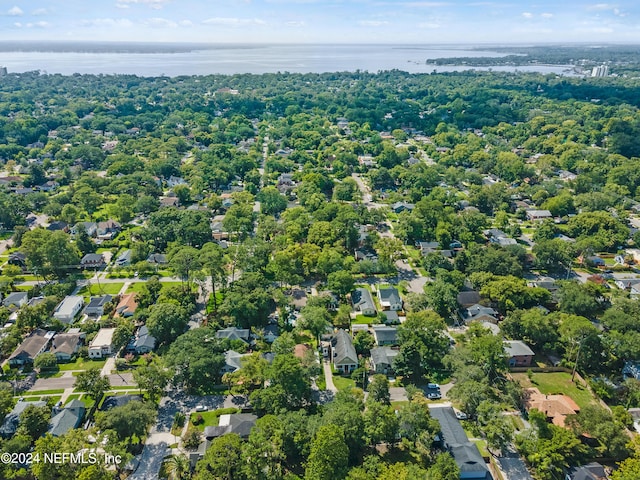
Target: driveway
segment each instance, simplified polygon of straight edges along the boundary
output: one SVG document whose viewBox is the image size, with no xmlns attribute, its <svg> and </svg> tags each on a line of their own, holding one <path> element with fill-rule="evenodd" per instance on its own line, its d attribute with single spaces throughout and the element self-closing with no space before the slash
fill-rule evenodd
<svg viewBox="0 0 640 480">
<path fill-rule="evenodd" d="M 495 457 L 506 480 L 533 480 L 532 476 L 529 473 L 524 462 L 519 455 L 519 454 L 514 451 L 508 451 L 504 456 Z"/>
</svg>

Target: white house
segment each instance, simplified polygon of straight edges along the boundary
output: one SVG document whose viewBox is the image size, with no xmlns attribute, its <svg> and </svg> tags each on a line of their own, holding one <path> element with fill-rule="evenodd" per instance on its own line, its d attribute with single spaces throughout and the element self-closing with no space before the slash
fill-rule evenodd
<svg viewBox="0 0 640 480">
<path fill-rule="evenodd" d="M 89 345 L 88 352 L 90 358 L 101 358 L 113 354 L 113 345 L 112 345 L 115 328 L 103 328 L 98 331 L 96 335 Z"/>
<path fill-rule="evenodd" d="M 377 294 L 381 304 L 382 308 L 386 310 L 401 311 L 403 308 L 403 303 L 399 293 L 397 289 L 392 287 L 390 288 L 379 288 Z"/>
<path fill-rule="evenodd" d="M 67 324 L 72 323 L 75 316 L 82 308 L 84 304 L 84 300 L 82 296 L 67 296 L 57 307 L 53 313 L 53 317 L 59 320 L 63 323 Z"/>
</svg>

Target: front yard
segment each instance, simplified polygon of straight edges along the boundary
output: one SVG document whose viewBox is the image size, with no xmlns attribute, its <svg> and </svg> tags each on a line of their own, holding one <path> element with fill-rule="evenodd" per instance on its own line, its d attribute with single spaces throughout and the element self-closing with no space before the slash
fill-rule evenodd
<svg viewBox="0 0 640 480">
<path fill-rule="evenodd" d="M 77 358 L 75 361 L 67 363 L 62 363 L 58 364 L 59 370 L 61 371 L 86 370 L 92 368 L 102 368 L 106 361 L 106 359 L 100 360 L 93 360 L 89 359 Z"/>
</svg>

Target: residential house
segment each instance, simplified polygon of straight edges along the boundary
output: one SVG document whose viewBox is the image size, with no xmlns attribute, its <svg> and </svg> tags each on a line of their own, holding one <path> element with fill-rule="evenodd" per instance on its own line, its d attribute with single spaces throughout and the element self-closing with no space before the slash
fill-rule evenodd
<svg viewBox="0 0 640 480">
<path fill-rule="evenodd" d="M 244 355 L 232 350 L 229 350 L 224 353 L 225 363 L 220 371 L 220 376 L 228 373 L 232 373 L 240 369 L 242 366 L 241 360 Z"/>
<path fill-rule="evenodd" d="M 367 260 L 373 262 L 377 262 L 378 258 L 377 254 L 372 250 L 365 248 L 355 249 L 354 256 L 355 260 L 359 262 L 360 261 Z"/>
<path fill-rule="evenodd" d="M 181 177 L 171 175 L 167 180 L 167 184 L 169 188 L 173 188 L 179 185 L 188 185 L 188 183 Z"/>
<path fill-rule="evenodd" d="M 307 294 L 304 289 L 296 288 L 292 288 L 290 292 L 287 296 L 289 296 L 293 305 L 295 310 L 299 311 L 306 306 L 308 299 Z"/>
<path fill-rule="evenodd" d="M 536 354 L 524 342 L 515 340 L 504 341 L 504 346 L 508 361 L 509 367 L 530 367 L 532 364 L 533 358 Z"/>
<path fill-rule="evenodd" d="M 428 255 L 430 253 L 436 252 L 440 247 L 440 246 L 439 242 L 434 242 L 418 241 L 417 243 L 416 241 L 416 245 L 420 250 L 421 254 L 424 256 Z"/>
<path fill-rule="evenodd" d="M 264 340 L 268 343 L 273 343 L 273 342 L 279 335 L 279 328 L 277 324 L 270 324 L 263 328 L 263 336 Z"/>
<path fill-rule="evenodd" d="M 481 297 L 479 291 L 464 291 L 460 292 L 457 296 L 457 301 L 460 307 L 466 309 L 474 305 L 479 304 Z"/>
<path fill-rule="evenodd" d="M 84 300 L 82 296 L 76 296 L 66 296 L 63 300 L 56 308 L 53 314 L 53 317 L 59 320 L 63 323 L 68 324 L 73 322 L 74 318 L 84 305 Z"/>
<path fill-rule="evenodd" d="M 164 197 L 164 196 L 159 198 L 160 206 L 161 207 L 178 207 L 179 205 L 179 199 L 176 197 Z"/>
<path fill-rule="evenodd" d="M 46 228 L 47 230 L 52 231 L 62 231 L 67 232 L 69 231 L 69 227 L 67 223 L 63 221 L 54 221 L 49 224 Z"/>
<path fill-rule="evenodd" d="M 358 311 L 367 316 L 375 316 L 377 313 L 373 299 L 370 292 L 365 288 L 356 288 L 351 294 L 351 299 L 354 310 Z"/>
<path fill-rule="evenodd" d="M 399 353 L 399 351 L 386 346 L 382 347 L 375 347 L 370 350 L 371 357 L 370 360 L 372 370 L 378 374 L 388 375 L 393 373 L 393 360 Z"/>
<path fill-rule="evenodd" d="M 59 333 L 54 336 L 51 342 L 51 347 L 50 352 L 54 354 L 58 362 L 70 362 L 77 353 L 86 335 L 77 328 L 75 329 L 71 329 L 65 333 Z"/>
<path fill-rule="evenodd" d="M 595 256 L 581 257 L 579 259 L 580 262 L 592 267 L 601 268 L 605 268 L 606 264 L 605 260 L 599 257 L 594 255 Z"/>
<path fill-rule="evenodd" d="M 111 302 L 112 296 L 108 294 L 102 296 L 96 297 L 91 297 L 89 304 L 84 308 L 84 314 L 91 316 L 95 316 L 99 317 L 104 315 L 104 308 L 107 303 Z"/>
<path fill-rule="evenodd" d="M 516 240 L 508 237 L 506 233 L 501 230 L 497 229 L 490 229 L 482 232 L 488 240 L 492 243 L 499 244 L 497 245 L 504 246 L 513 245 L 518 244 Z"/>
<path fill-rule="evenodd" d="M 24 269 L 25 267 L 26 269 L 26 256 L 24 253 L 20 252 L 14 252 L 10 254 L 9 253 L 8 264 L 13 265 L 19 266 Z"/>
<path fill-rule="evenodd" d="M 104 240 L 110 240 L 114 238 L 120 231 L 121 227 L 119 223 L 113 220 L 106 220 L 108 221 L 99 222 L 97 225 L 97 238 Z"/>
<path fill-rule="evenodd" d="M 401 311 L 403 308 L 403 302 L 397 289 L 392 287 L 388 288 L 379 288 L 377 294 L 381 305 L 384 310 L 388 310 Z"/>
<path fill-rule="evenodd" d="M 400 213 L 404 211 L 412 211 L 415 207 L 415 205 L 411 203 L 405 202 L 396 202 L 391 205 L 391 210 L 396 214 Z"/>
<path fill-rule="evenodd" d="M 71 430 L 79 427 L 84 417 L 86 409 L 84 403 L 78 399 L 74 399 L 50 419 L 48 433 L 55 437 L 61 436 Z"/>
<path fill-rule="evenodd" d="M 246 343 L 250 342 L 250 329 L 239 329 L 235 327 L 226 327 L 228 328 L 221 329 L 216 332 L 216 338 L 226 338 L 230 340 L 240 340 Z"/>
<path fill-rule="evenodd" d="M 529 209 L 531 210 L 526 210 L 526 218 L 531 221 L 542 221 L 546 219 L 552 218 L 553 216 L 549 210 Z"/>
<path fill-rule="evenodd" d="M 565 480 L 608 480 L 604 467 L 599 463 L 593 462 L 586 465 L 574 467 L 571 467 L 565 477 Z"/>
<path fill-rule="evenodd" d="M 565 427 L 565 421 L 567 416 L 576 414 L 580 412 L 580 408 L 571 397 L 562 394 L 548 395 L 543 394 L 536 388 L 525 389 L 525 397 L 524 404 L 527 412 L 534 408 L 545 414 L 549 422 L 561 427 Z"/>
<path fill-rule="evenodd" d="M 130 343 L 127 347 L 127 351 L 135 353 L 139 355 L 146 354 L 151 352 L 155 349 L 156 343 L 155 337 L 150 334 L 148 329 L 146 325 L 142 325 L 138 330 L 134 339 Z"/>
<path fill-rule="evenodd" d="M 102 254 L 92 253 L 88 253 L 90 254 L 85 254 L 82 258 L 80 262 L 81 266 L 85 268 L 96 268 L 96 269 L 104 267 L 106 265 L 104 257 Z"/>
<path fill-rule="evenodd" d="M 305 344 L 296 344 L 294 347 L 293 355 L 301 360 L 303 360 L 308 354 L 309 356 L 309 352 L 313 352 L 313 350 L 309 345 Z"/>
<path fill-rule="evenodd" d="M 401 323 L 401 319 L 397 311 L 391 310 L 386 310 L 382 312 L 385 316 L 384 324 L 394 324 Z"/>
<path fill-rule="evenodd" d="M 350 335 L 345 330 L 341 329 L 336 333 L 331 341 L 331 359 L 335 369 L 344 374 L 350 373 L 358 367 L 358 358 Z"/>
<path fill-rule="evenodd" d="M 118 257 L 115 262 L 116 266 L 127 266 L 131 264 L 132 251 L 130 249 L 126 249 L 128 250 L 123 251 Z"/>
<path fill-rule="evenodd" d="M 147 259 L 147 262 L 154 265 L 166 265 L 168 262 L 166 256 L 166 255 L 159 253 L 153 253 L 152 255 L 151 253 Z"/>
<path fill-rule="evenodd" d="M 537 287 L 544 288 L 549 291 L 553 293 L 559 290 L 559 286 L 553 278 L 549 277 L 542 277 L 538 279 L 528 282 L 528 287 Z"/>
<path fill-rule="evenodd" d="M 498 312 L 493 309 L 494 308 L 484 306 L 479 304 L 475 304 L 468 308 L 462 312 L 462 317 L 463 321 L 468 323 L 475 321 L 487 321 L 493 323 L 498 323 Z"/>
<path fill-rule="evenodd" d="M 89 345 L 88 352 L 90 358 L 96 358 L 100 359 L 113 353 L 113 336 L 116 328 L 101 328 Z"/>
<path fill-rule="evenodd" d="M 27 292 L 11 292 L 2 302 L 3 306 L 9 309 L 13 309 L 17 310 L 28 302 L 28 296 Z"/>
<path fill-rule="evenodd" d="M 25 338 L 9 357 L 8 362 L 10 367 L 15 367 L 33 363 L 36 357 L 47 350 L 48 347 L 51 340 L 56 333 L 52 331 L 47 331 L 40 329 L 36 329 L 29 337 Z"/>
<path fill-rule="evenodd" d="M 125 318 L 133 316 L 138 306 L 136 299 L 136 293 L 131 293 L 129 294 L 121 295 L 118 303 L 115 309 L 115 315 Z"/>
<path fill-rule="evenodd" d="M 372 330 L 376 345 L 381 346 L 386 346 L 395 345 L 398 343 L 397 336 L 397 327 L 373 325 Z"/>
<path fill-rule="evenodd" d="M 432 417 L 436 419 L 440 425 L 442 446 L 450 452 L 459 468 L 460 472 L 460 478 L 467 480 L 494 480 L 486 464 L 475 443 L 470 441 L 456 416 L 452 407 L 446 406 L 434 406 L 430 405 L 429 409 Z"/>
<path fill-rule="evenodd" d="M 6 415 L 4 421 L 0 427 L 0 436 L 5 439 L 13 437 L 17 430 L 20 422 L 20 416 L 25 409 L 29 406 L 42 407 L 48 404 L 44 401 L 25 401 L 19 400 L 10 413 Z"/>
<path fill-rule="evenodd" d="M 210 427 L 205 427 L 204 436 L 206 440 L 211 440 L 226 434 L 232 433 L 246 439 L 249 435 L 258 418 L 256 415 L 249 413 L 237 413 L 233 414 L 224 414 L 219 417 L 218 426 Z"/>
<path fill-rule="evenodd" d="M 71 229 L 71 234 L 74 238 L 80 231 L 80 229 L 84 229 L 89 237 L 95 237 L 97 234 L 98 223 L 94 222 L 79 222 L 74 225 Z"/>
</svg>

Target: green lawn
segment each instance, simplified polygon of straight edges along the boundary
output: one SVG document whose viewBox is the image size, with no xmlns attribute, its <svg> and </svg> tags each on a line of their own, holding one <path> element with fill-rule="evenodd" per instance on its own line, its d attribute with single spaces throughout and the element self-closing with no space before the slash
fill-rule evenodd
<svg viewBox="0 0 640 480">
<path fill-rule="evenodd" d="M 96 367 L 101 368 L 105 365 L 106 359 L 100 360 L 95 360 L 78 358 L 73 362 L 67 363 L 63 363 L 58 365 L 61 371 L 81 370 L 85 370 Z"/>
<path fill-rule="evenodd" d="M 48 390 L 30 390 L 31 393 L 41 395 L 49 395 L 62 394 L 64 391 L 64 389 L 52 389 Z"/>
<path fill-rule="evenodd" d="M 335 375 L 334 377 L 333 375 L 333 381 L 335 386 L 338 390 L 342 390 L 346 389 L 350 387 L 355 387 L 355 381 L 350 378 L 343 377 Z"/>
<path fill-rule="evenodd" d="M 126 293 L 130 293 L 134 292 L 137 293 L 141 291 L 142 287 L 145 283 L 146 282 L 134 282 L 129 286 L 126 292 Z M 163 290 L 167 288 L 169 288 L 173 286 L 180 286 L 182 282 L 162 282 L 162 288 Z"/>
<path fill-rule="evenodd" d="M 515 380 L 519 381 L 524 388 L 535 387 L 543 394 L 565 394 L 570 397 L 582 408 L 596 401 L 585 385 L 571 382 L 571 374 L 567 372 L 552 372 L 550 373 L 533 373 L 531 381 L 528 377 L 526 373 L 513 373 L 512 375 Z"/>
<path fill-rule="evenodd" d="M 358 314 L 352 321 L 353 324 L 362 324 L 379 323 L 379 322 L 376 316 L 366 316 L 362 314 Z"/>
<path fill-rule="evenodd" d="M 116 283 L 92 283 L 87 291 L 87 287 L 83 287 L 79 292 L 79 295 L 88 296 L 88 295 L 95 296 L 107 294 L 113 295 L 117 295 L 120 291 L 124 285 L 124 281 L 123 283 L 118 282 Z"/>
<path fill-rule="evenodd" d="M 196 418 L 200 415 L 202 416 L 203 422 L 195 427 L 202 432 L 206 426 L 217 426 L 219 422 L 219 417 L 224 414 L 240 413 L 240 409 L 232 408 L 224 408 L 211 411 L 203 412 L 196 412 L 191 414 L 189 421 L 191 422 L 191 419 Z"/>
<path fill-rule="evenodd" d="M 81 394 L 72 394 L 67 397 L 67 401 L 65 405 L 68 405 L 72 400 L 81 399 L 79 398 L 83 395 Z"/>
</svg>

